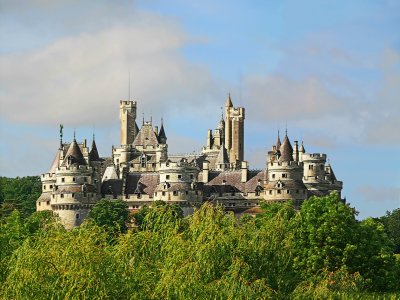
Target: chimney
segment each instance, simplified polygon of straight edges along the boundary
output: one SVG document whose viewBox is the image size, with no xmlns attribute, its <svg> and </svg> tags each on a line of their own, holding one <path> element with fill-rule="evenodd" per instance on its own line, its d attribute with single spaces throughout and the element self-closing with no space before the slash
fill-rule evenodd
<svg viewBox="0 0 400 300">
<path fill-rule="evenodd" d="M 241 182 L 243 183 L 247 182 L 248 169 L 247 168 L 247 161 L 242 161 L 241 166 Z"/>
<path fill-rule="evenodd" d="M 155 126 L 155 132 L 158 137 L 159 132 L 158 134 L 158 126 Z"/>
<path fill-rule="evenodd" d="M 203 164 L 203 183 L 208 183 L 209 171 L 209 166 L 208 161 L 204 161 Z"/>
<path fill-rule="evenodd" d="M 294 161 L 299 161 L 299 156 L 298 145 L 298 141 L 294 141 L 294 145 L 293 158 Z"/>
<path fill-rule="evenodd" d="M 207 141 L 207 149 L 211 149 L 212 137 L 212 130 L 208 130 Z"/>
</svg>

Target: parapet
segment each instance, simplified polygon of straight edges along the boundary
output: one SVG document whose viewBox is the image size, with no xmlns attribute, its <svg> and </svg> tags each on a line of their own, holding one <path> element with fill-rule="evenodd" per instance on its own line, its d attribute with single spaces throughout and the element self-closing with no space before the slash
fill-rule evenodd
<svg viewBox="0 0 400 300">
<path fill-rule="evenodd" d="M 120 100 L 120 108 L 136 108 L 136 101 L 124 101 Z"/>
<path fill-rule="evenodd" d="M 327 154 L 311 153 L 306 153 L 302 155 L 302 161 L 326 161 Z"/>
<path fill-rule="evenodd" d="M 295 161 L 285 162 L 287 161 L 282 162 L 274 161 L 273 163 L 268 166 L 271 168 L 275 168 L 290 167 L 294 168 L 298 167 L 302 167 L 303 165 L 303 163 L 299 161 Z"/>
</svg>

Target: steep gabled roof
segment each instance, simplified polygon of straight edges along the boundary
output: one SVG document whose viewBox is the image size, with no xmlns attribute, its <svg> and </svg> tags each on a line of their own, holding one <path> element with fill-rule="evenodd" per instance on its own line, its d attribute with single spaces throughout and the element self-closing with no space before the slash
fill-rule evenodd
<svg viewBox="0 0 400 300">
<path fill-rule="evenodd" d="M 281 156 L 280 156 L 279 160 L 280 164 L 282 162 L 288 162 L 293 161 L 293 149 L 287 136 L 287 134 L 286 134 L 281 146 L 280 147 Z"/>
<path fill-rule="evenodd" d="M 93 140 L 92 143 L 91 149 L 89 155 L 90 162 L 91 161 L 100 161 L 100 157 L 99 156 L 96 145 L 95 140 Z"/>
<path fill-rule="evenodd" d="M 60 149 L 59 152 L 58 150 L 55 158 L 48 172 L 49 173 L 55 173 L 55 170 L 61 165 L 59 164 L 60 158 Z"/>
<path fill-rule="evenodd" d="M 159 144 L 155 133 L 152 127 L 152 125 L 144 124 L 146 125 L 143 125 L 135 139 L 133 143 L 133 146 L 143 145 L 145 147 L 149 145 L 151 145 L 155 146 Z"/>
<path fill-rule="evenodd" d="M 69 156 L 70 157 L 72 158 L 70 162 L 70 164 L 86 165 L 86 162 L 78 145 L 75 139 L 74 139 L 70 146 L 63 162 L 61 165 L 62 166 L 67 166 Z"/>
</svg>

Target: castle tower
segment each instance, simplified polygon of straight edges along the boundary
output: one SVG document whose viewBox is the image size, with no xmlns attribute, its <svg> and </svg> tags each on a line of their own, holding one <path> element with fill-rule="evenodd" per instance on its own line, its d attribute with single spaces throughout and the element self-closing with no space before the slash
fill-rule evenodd
<svg viewBox="0 0 400 300">
<path fill-rule="evenodd" d="M 231 101 L 230 94 L 225 106 L 225 146 L 228 152 L 229 160 L 230 162 L 243 161 L 244 159 L 244 129 L 245 109 L 241 107 L 234 108 Z"/>
<path fill-rule="evenodd" d="M 132 101 L 124 101 L 120 100 L 120 110 L 121 132 L 121 145 L 128 145 L 132 144 L 137 134 L 137 129 L 138 127 L 136 123 L 136 102 Z"/>
</svg>

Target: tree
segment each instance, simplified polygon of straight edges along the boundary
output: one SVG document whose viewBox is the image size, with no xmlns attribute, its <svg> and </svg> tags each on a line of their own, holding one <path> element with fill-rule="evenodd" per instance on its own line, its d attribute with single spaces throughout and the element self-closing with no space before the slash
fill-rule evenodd
<svg viewBox="0 0 400 300">
<path fill-rule="evenodd" d="M 400 208 L 396 208 L 392 212 L 388 211 L 387 210 L 386 215 L 378 219 L 380 222 L 384 224 L 384 229 L 387 234 L 393 241 L 395 245 L 395 252 L 396 254 L 400 254 Z"/>
<path fill-rule="evenodd" d="M 335 271 L 342 269 L 348 270 L 350 274 L 358 272 L 366 279 L 367 286 L 372 289 L 383 290 L 393 288 L 395 284 L 393 273 L 394 257 L 391 251 L 391 244 L 381 225 L 377 224 L 371 219 L 358 223 L 355 218 L 357 211 L 341 202 L 338 193 L 335 192 L 325 197 L 312 197 L 304 202 L 298 218 L 299 226 L 293 245 L 295 254 L 294 266 L 304 279 L 319 274 L 324 270 Z"/>
<path fill-rule="evenodd" d="M 116 200 L 111 200 L 103 199 L 96 203 L 87 216 L 99 226 L 104 226 L 107 231 L 115 233 L 119 232 L 126 233 L 128 228 L 128 224 L 130 220 L 129 213 L 127 209 L 126 202 L 120 199 Z"/>
</svg>

